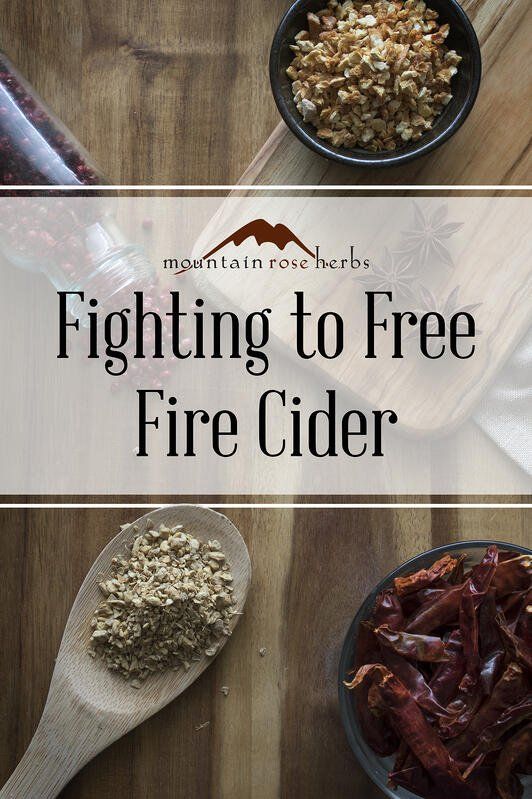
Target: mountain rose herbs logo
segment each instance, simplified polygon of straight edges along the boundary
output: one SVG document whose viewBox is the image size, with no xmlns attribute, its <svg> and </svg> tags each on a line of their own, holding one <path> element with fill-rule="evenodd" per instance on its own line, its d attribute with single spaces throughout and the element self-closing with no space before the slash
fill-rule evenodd
<svg viewBox="0 0 532 799">
<path fill-rule="evenodd" d="M 354 244 L 350 246 L 349 257 L 337 258 L 326 260 L 320 256 L 320 246 L 316 244 L 313 252 L 290 228 L 281 223 L 273 225 L 261 217 L 244 225 L 210 249 L 206 254 L 199 258 L 167 258 L 163 260 L 163 268 L 174 270 L 176 277 L 194 269 L 282 269 L 306 269 L 309 265 L 307 259 L 290 258 L 286 255 L 281 258 L 272 257 L 265 260 L 259 257 L 250 256 L 248 252 L 241 258 L 224 254 L 214 257 L 230 244 L 238 248 L 250 239 L 254 239 L 258 246 L 268 243 L 274 245 L 283 253 L 289 244 L 293 244 L 312 259 L 315 268 L 347 269 L 369 268 L 368 260 L 363 261 L 356 257 Z"/>
<path fill-rule="evenodd" d="M 277 246 L 280 250 L 284 250 L 288 243 L 293 242 L 311 257 L 315 257 L 315 255 L 290 229 L 283 224 L 279 223 L 273 226 L 264 219 L 256 219 L 240 228 L 230 236 L 225 239 L 207 253 L 204 257 L 206 259 L 212 256 L 222 248 L 231 243 L 238 247 L 249 238 L 254 237 L 259 246 L 265 243 L 271 243 Z"/>
</svg>

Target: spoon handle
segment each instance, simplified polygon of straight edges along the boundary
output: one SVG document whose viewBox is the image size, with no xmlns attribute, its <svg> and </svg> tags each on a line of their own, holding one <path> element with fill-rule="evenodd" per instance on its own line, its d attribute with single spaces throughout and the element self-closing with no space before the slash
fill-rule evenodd
<svg viewBox="0 0 532 799">
<path fill-rule="evenodd" d="M 0 792 L 0 799 L 54 799 L 74 775 L 96 754 L 109 744 L 111 739 L 96 716 L 72 694 L 60 678 L 52 681 L 50 692 L 42 717 L 27 750 L 13 773 Z"/>
<path fill-rule="evenodd" d="M 39 726 L 25 753 L 9 779 L 0 792 L 0 799 L 54 799 L 70 779 L 81 767 L 82 763 L 79 758 L 79 753 L 74 752 L 70 742 L 66 741 L 60 730 L 53 729 L 43 720 Z"/>
</svg>

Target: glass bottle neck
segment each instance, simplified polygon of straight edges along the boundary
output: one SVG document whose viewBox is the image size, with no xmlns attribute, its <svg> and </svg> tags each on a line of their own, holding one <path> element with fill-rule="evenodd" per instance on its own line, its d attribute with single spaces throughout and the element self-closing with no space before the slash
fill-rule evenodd
<svg viewBox="0 0 532 799">
<path fill-rule="evenodd" d="M 41 268 L 57 290 L 85 293 L 85 302 L 73 295 L 69 306 L 72 313 L 83 321 L 89 298 L 95 298 L 101 306 L 106 305 L 117 294 L 127 289 L 135 287 L 144 288 L 153 284 L 155 280 L 154 269 L 141 246 L 128 242 L 112 216 L 104 215 L 86 227 L 85 232 L 83 265 L 72 273 L 68 269 L 69 264 L 61 263 L 57 261 L 49 261 Z"/>
</svg>

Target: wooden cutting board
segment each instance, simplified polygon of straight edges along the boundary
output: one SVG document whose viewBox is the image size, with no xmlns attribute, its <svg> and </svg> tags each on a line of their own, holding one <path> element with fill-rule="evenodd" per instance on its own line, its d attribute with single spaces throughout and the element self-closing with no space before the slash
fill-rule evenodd
<svg viewBox="0 0 532 799">
<path fill-rule="evenodd" d="M 263 307 L 273 308 L 272 329 L 282 354 L 294 360 L 294 368 L 301 371 L 295 386 L 300 389 L 311 365 L 316 365 L 318 383 L 329 389 L 339 385 L 349 390 L 360 401 L 376 409 L 393 408 L 399 416 L 399 427 L 408 432 L 430 434 L 446 432 L 465 420 L 531 325 L 532 270 L 530 266 L 530 238 L 526 236 L 529 198 L 493 198 L 419 199 L 419 205 L 430 219 L 447 203 L 449 222 L 464 222 L 464 232 L 456 246 L 453 268 L 434 270 L 434 263 L 428 259 L 419 280 L 433 295 L 426 310 L 440 312 L 446 320 L 447 331 L 452 313 L 476 304 L 473 313 L 476 324 L 475 353 L 468 361 L 445 356 L 443 360 L 430 360 L 419 354 L 419 326 L 402 334 L 402 358 L 393 358 L 392 308 L 387 302 L 377 306 L 376 319 L 387 318 L 388 331 L 376 333 L 376 359 L 367 359 L 366 302 L 364 290 L 382 290 L 382 286 L 365 284 L 352 273 L 325 272 L 312 266 L 308 271 L 264 272 L 199 269 L 194 276 L 200 296 L 210 299 L 219 307 L 249 314 Z M 313 247 L 320 228 L 331 244 L 322 247 L 322 253 L 345 253 L 345 230 L 355 229 L 361 253 L 370 253 L 372 264 L 378 267 L 386 249 L 398 251 L 399 230 L 409 229 L 406 220 L 414 202 L 408 198 L 371 198 L 355 196 L 339 200 L 330 196 L 326 198 L 287 197 L 233 198 L 224 202 L 196 245 L 198 254 L 207 252 L 210 244 L 254 218 L 265 218 L 272 224 L 284 222 Z M 304 292 L 306 312 L 314 314 L 332 311 L 344 318 L 345 348 L 339 358 L 303 362 L 296 354 L 294 312 L 296 291 Z M 418 310 L 422 289 L 418 287 L 414 297 L 395 306 L 402 312 Z M 264 244 L 251 250 L 268 260 L 270 245 Z M 456 295 L 458 301 L 447 308 L 448 298 Z"/>
<path fill-rule="evenodd" d="M 523 58 L 532 24 L 532 7 L 527 0 L 502 3 L 467 0 L 463 5 L 473 21 L 481 44 L 483 57 L 483 77 L 479 97 L 471 115 L 459 132 L 436 152 L 412 164 L 387 170 L 349 168 L 332 163 L 310 151 L 280 122 L 238 182 L 246 189 L 233 194 L 246 197 L 264 195 L 249 186 L 308 186 L 435 185 L 486 185 L 496 180 L 501 185 L 530 183 L 532 161 L 528 144 L 532 121 L 532 105 L 523 101 L 529 91 L 532 68 Z M 402 427 L 414 432 L 441 433 L 459 424 L 466 418 L 525 333 L 531 321 L 530 303 L 525 298 L 531 294 L 531 271 L 524 260 L 521 264 L 508 260 L 505 266 L 494 262 L 480 266 L 471 255 L 449 280 L 441 286 L 441 298 L 446 297 L 458 283 L 462 304 L 476 301 L 480 294 L 484 302 L 478 313 L 477 324 L 487 338 L 483 356 L 472 359 L 467 375 L 461 372 L 449 378 L 446 371 L 430 370 L 395 362 L 379 377 L 372 362 L 364 361 L 362 351 L 354 349 L 349 363 L 342 370 L 340 382 L 359 397 L 377 407 L 386 407 L 389 381 L 400 385 L 401 406 L 399 416 Z M 245 311 L 259 307 L 260 291 L 254 292 L 252 282 L 224 281 L 214 274 L 203 273 L 200 282 L 203 290 Z M 344 288 L 339 284 L 330 304 L 340 311 L 350 299 L 343 296 Z M 288 327 L 275 331 L 284 344 L 292 344 L 290 331 Z M 324 363 L 325 373 L 338 378 L 338 365 Z M 222 206 L 216 220 L 221 223 L 232 214 Z M 287 284 L 284 279 L 277 301 L 282 303 Z M 514 243 L 517 249 L 524 245 L 522 241 Z M 509 213 L 508 224 L 512 226 L 512 217 Z"/>
</svg>

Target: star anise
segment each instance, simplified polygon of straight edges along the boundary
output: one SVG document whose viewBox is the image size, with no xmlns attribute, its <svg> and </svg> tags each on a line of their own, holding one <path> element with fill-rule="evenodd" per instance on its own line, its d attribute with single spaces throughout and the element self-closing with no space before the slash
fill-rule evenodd
<svg viewBox="0 0 532 799">
<path fill-rule="evenodd" d="M 449 294 L 445 300 L 438 302 L 433 293 L 423 285 L 419 285 L 419 298 L 420 304 L 416 312 L 418 316 L 430 312 L 435 312 L 440 314 L 447 321 L 453 314 L 471 313 L 483 304 L 478 303 L 463 305 L 458 304 L 458 297 L 461 286 L 456 286 Z M 437 319 L 429 316 L 427 330 L 431 334 L 438 334 L 438 326 Z M 468 326 L 465 319 L 461 318 L 457 320 L 457 332 L 463 334 L 468 333 Z M 415 330 L 406 337 L 408 339 L 418 335 Z M 476 334 L 480 334 L 482 330 L 476 329 Z"/>
<path fill-rule="evenodd" d="M 391 292 L 394 300 L 403 299 L 410 299 L 414 298 L 413 285 L 417 277 L 411 258 L 406 253 L 390 252 L 386 247 L 382 261 L 374 266 L 371 271 L 365 274 L 361 274 L 357 277 L 370 290 L 382 292 L 386 291 Z"/>
<path fill-rule="evenodd" d="M 422 267 L 430 261 L 436 260 L 442 262 L 447 266 L 453 267 L 453 261 L 448 248 L 445 243 L 454 234 L 463 227 L 463 223 L 445 222 L 448 212 L 447 204 L 439 206 L 430 217 L 426 216 L 418 204 L 414 203 L 415 223 L 415 228 L 403 233 L 403 245 L 401 251 L 408 255 Z"/>
</svg>

